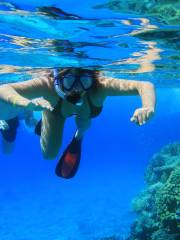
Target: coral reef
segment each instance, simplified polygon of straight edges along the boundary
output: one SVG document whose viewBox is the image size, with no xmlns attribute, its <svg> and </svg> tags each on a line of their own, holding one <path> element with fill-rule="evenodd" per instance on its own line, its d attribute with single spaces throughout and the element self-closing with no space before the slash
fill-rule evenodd
<svg viewBox="0 0 180 240">
<path fill-rule="evenodd" d="M 145 174 L 145 179 L 148 185 L 151 185 L 158 182 L 165 183 L 168 179 L 173 170 L 180 166 L 180 143 L 174 143 L 166 146 L 158 153 L 153 156 L 152 159 L 149 164 L 147 170 Z"/>
<path fill-rule="evenodd" d="M 171 174 L 169 178 L 166 183 L 160 190 L 157 195 L 155 199 L 155 203 L 157 208 L 157 219 L 159 223 L 159 227 L 162 228 L 166 228 L 169 232 L 176 233 L 180 232 L 180 215 L 179 217 L 180 211 L 180 168 L 176 168 Z"/>
<path fill-rule="evenodd" d="M 97 9 L 104 8 L 108 8 L 115 11 L 120 12 L 131 12 L 143 14 L 147 16 L 153 15 L 159 18 L 162 22 L 175 25 L 179 25 L 180 21 L 180 9 L 178 8 L 179 4 L 178 1 L 174 0 L 144 0 L 140 1 L 134 0 L 109 0 L 106 4 L 96 5 L 95 8 Z"/>
<path fill-rule="evenodd" d="M 128 240 L 172 240 L 176 240 L 180 239 L 180 142 L 176 143 L 170 144 L 165 147 L 157 154 L 155 154 L 150 162 L 145 174 L 145 178 L 147 186 L 139 195 L 133 202 L 133 207 L 138 216 L 131 228 L 131 233 Z"/>
</svg>

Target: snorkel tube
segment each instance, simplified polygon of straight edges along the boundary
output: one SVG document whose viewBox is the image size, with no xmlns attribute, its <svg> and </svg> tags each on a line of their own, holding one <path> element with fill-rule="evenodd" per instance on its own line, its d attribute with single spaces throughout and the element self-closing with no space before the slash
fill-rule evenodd
<svg viewBox="0 0 180 240">
<path fill-rule="evenodd" d="M 53 71 L 54 79 L 54 86 L 55 90 L 59 97 L 60 97 L 64 100 L 66 100 L 71 103 L 77 106 L 82 106 L 83 102 L 83 100 L 79 94 L 73 93 L 68 94 L 63 91 L 60 83 L 59 73 L 58 69 L 54 69 Z"/>
</svg>

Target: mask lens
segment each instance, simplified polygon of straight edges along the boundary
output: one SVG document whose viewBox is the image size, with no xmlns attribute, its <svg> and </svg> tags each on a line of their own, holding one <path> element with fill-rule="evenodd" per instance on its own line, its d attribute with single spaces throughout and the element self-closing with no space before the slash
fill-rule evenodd
<svg viewBox="0 0 180 240">
<path fill-rule="evenodd" d="M 64 89 L 69 90 L 71 90 L 75 81 L 75 76 L 72 74 L 66 74 L 62 80 L 63 85 Z"/>
<path fill-rule="evenodd" d="M 92 81 L 92 76 L 91 76 L 88 74 L 83 74 L 80 78 L 81 84 L 85 90 L 89 89 L 92 85 L 93 79 Z"/>
</svg>

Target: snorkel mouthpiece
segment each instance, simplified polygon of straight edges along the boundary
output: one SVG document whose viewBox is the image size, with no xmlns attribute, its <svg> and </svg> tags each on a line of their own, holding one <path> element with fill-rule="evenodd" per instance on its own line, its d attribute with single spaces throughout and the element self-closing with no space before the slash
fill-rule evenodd
<svg viewBox="0 0 180 240">
<path fill-rule="evenodd" d="M 83 101 L 80 94 L 76 93 L 73 93 L 69 94 L 66 98 L 66 100 L 78 106 L 81 106 L 83 103 Z"/>
</svg>

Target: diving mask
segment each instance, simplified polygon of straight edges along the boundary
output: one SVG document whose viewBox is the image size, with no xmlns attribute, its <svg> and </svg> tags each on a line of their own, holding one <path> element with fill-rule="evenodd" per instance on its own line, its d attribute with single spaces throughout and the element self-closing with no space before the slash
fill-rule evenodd
<svg viewBox="0 0 180 240">
<path fill-rule="evenodd" d="M 92 74 L 91 76 L 88 72 L 80 70 L 78 72 L 72 73 L 69 69 L 66 74 L 61 76 L 61 75 L 58 70 L 59 69 L 54 69 L 54 83 L 55 89 L 58 95 L 62 98 L 78 106 L 80 106 L 83 104 L 83 100 L 82 97 L 83 93 L 92 87 L 93 81 Z M 81 87 L 82 91 L 77 91 L 77 88 Z"/>
</svg>

